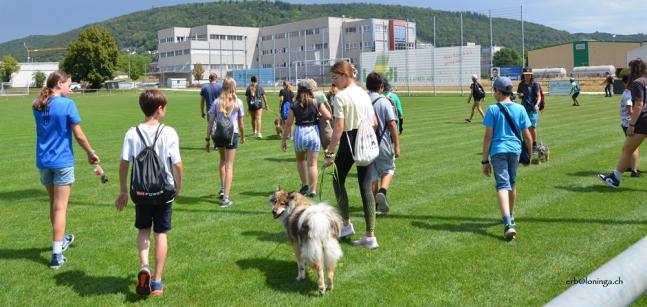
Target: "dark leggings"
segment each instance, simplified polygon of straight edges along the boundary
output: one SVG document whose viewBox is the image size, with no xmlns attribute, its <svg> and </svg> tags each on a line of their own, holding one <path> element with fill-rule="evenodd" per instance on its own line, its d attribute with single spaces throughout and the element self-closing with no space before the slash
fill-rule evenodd
<svg viewBox="0 0 647 307">
<path fill-rule="evenodd" d="M 343 219 L 348 221 L 349 217 L 349 204 L 347 192 L 345 186 L 345 180 L 354 162 L 348 140 L 347 135 L 353 147 L 354 147 L 357 130 L 347 131 L 342 133 L 339 143 L 339 148 L 336 155 L 335 162 L 336 169 L 333 178 L 333 186 L 338 204 L 340 208 Z M 370 173 L 369 171 L 371 166 L 356 166 L 358 176 L 358 180 L 363 206 L 367 232 L 373 232 L 375 227 L 375 201 L 372 193 Z"/>
</svg>

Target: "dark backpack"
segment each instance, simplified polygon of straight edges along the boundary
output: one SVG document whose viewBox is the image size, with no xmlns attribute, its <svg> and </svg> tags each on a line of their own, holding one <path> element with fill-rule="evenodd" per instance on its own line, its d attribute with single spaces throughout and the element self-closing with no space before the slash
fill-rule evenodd
<svg viewBox="0 0 647 307">
<path fill-rule="evenodd" d="M 473 94 L 474 98 L 482 98 L 486 95 L 485 94 L 484 90 L 481 84 L 477 83 L 473 83 Z"/>
<path fill-rule="evenodd" d="M 140 205 L 154 205 L 172 202 L 176 193 L 175 188 L 166 182 L 166 171 L 164 162 L 154 150 L 156 142 L 164 125 L 159 125 L 153 142 L 149 147 L 146 143 L 146 141 L 138 127 L 135 129 L 145 147 L 135 158 L 131 172 L 130 196 L 133 202 Z"/>
<path fill-rule="evenodd" d="M 223 113 L 220 117 L 216 112 L 215 120 L 211 136 L 215 146 L 221 147 L 227 144 L 233 144 L 234 128 L 233 124 L 230 119 L 228 115 Z"/>
</svg>

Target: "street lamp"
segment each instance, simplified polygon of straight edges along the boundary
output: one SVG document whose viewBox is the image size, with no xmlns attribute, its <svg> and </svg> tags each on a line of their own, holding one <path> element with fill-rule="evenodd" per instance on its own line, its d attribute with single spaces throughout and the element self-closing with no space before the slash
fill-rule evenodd
<svg viewBox="0 0 647 307">
<path fill-rule="evenodd" d="M 23 42 L 23 45 L 26 50 L 27 54 L 27 61 L 29 64 L 30 60 L 30 56 L 29 52 L 30 52 L 26 45 L 26 42 Z"/>
</svg>

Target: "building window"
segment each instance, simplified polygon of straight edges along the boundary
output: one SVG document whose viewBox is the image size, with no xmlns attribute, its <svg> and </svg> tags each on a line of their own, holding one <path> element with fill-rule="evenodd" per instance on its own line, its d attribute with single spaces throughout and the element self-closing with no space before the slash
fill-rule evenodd
<svg viewBox="0 0 647 307">
<path fill-rule="evenodd" d="M 352 33 L 357 32 L 357 28 L 355 27 L 347 27 L 346 29 L 345 27 L 345 32 L 348 33 Z"/>
<path fill-rule="evenodd" d="M 184 49 L 183 52 L 184 55 L 189 55 L 190 53 L 190 49 Z"/>
<path fill-rule="evenodd" d="M 294 31 L 289 33 L 289 37 L 299 37 L 300 35 L 300 31 Z"/>
<path fill-rule="evenodd" d="M 371 27 L 372 29 L 371 25 L 363 25 L 361 26 L 362 32 L 371 32 Z"/>
<path fill-rule="evenodd" d="M 275 38 L 278 39 L 284 39 L 286 37 L 286 33 L 278 33 L 280 34 L 275 34 Z"/>
<path fill-rule="evenodd" d="M 264 35 L 266 36 L 262 36 L 261 40 L 264 41 L 272 40 L 273 36 L 271 35 Z"/>
</svg>

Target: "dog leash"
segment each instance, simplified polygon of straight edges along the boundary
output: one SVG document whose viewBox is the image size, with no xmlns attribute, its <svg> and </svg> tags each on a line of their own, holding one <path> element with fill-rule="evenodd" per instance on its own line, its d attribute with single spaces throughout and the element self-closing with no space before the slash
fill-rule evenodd
<svg viewBox="0 0 647 307">
<path fill-rule="evenodd" d="M 322 165 L 322 168 L 320 172 L 321 173 L 319 181 L 319 199 L 320 203 L 322 201 L 323 189 L 323 180 L 326 168 L 328 168 L 324 165 Z M 333 175 L 337 172 L 337 168 L 335 163 L 333 162 L 331 165 L 333 169 L 331 173 L 331 175 Z"/>
</svg>

